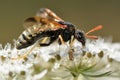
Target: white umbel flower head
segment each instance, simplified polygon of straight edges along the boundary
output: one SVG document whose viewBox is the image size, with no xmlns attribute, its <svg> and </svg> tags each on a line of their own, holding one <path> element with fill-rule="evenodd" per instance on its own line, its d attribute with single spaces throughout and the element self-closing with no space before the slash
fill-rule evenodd
<svg viewBox="0 0 120 80">
<path fill-rule="evenodd" d="M 4 48 L 0 44 L 0 79 L 3 80 L 51 80 L 49 79 L 54 80 L 120 80 L 120 43 L 114 43 L 105 40 L 101 38 L 97 40 L 87 40 L 86 47 L 85 45 L 84 49 L 78 41 L 75 41 L 74 45 L 71 47 L 70 48 L 69 43 L 65 43 L 64 45 L 58 45 L 57 41 L 49 46 L 43 47 L 35 47 L 26 58 L 22 59 L 14 60 L 12 60 L 12 58 L 19 57 L 23 55 L 33 47 L 34 46 L 31 46 L 27 48 L 21 50 L 17 50 L 15 47 L 11 47 L 11 44 L 8 43 Z M 74 48 L 73 53 L 74 60 L 70 60 L 69 57 L 69 50 Z"/>
</svg>

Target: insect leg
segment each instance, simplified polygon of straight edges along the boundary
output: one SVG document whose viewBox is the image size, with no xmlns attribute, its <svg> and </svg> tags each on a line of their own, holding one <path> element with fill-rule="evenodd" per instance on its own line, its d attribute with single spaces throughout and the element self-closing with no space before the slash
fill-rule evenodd
<svg viewBox="0 0 120 80">
<path fill-rule="evenodd" d="M 28 54 L 30 54 L 32 51 L 36 46 L 36 44 L 33 46 L 31 47 L 33 48 L 29 49 L 26 53 L 23 53 L 25 54 L 21 56 L 16 58 L 10 58 L 13 60 L 18 60 L 26 58 Z"/>
<path fill-rule="evenodd" d="M 70 40 L 70 44 L 69 42 L 70 46 L 70 48 L 68 53 L 69 55 L 69 59 L 72 60 L 74 59 L 73 55 L 74 49 L 72 47 L 75 41 L 75 38 L 72 36 Z"/>
<path fill-rule="evenodd" d="M 45 37 L 41 42 L 41 43 L 45 43 L 47 41 L 48 37 Z"/>
<path fill-rule="evenodd" d="M 73 35 L 71 39 L 70 38 L 70 49 L 68 53 L 69 55 L 69 59 L 72 60 L 74 59 L 73 55 L 73 51 L 75 50 L 71 49 L 71 47 L 72 47 L 75 40 L 73 37 Z M 61 35 L 59 35 L 59 38 L 62 44 L 66 44 L 65 43 Z"/>
<path fill-rule="evenodd" d="M 50 37 L 50 42 L 49 43 L 45 43 L 45 41 L 43 44 L 43 42 L 38 45 L 43 46 L 48 46 L 52 43 L 58 38 L 56 37 Z"/>
<path fill-rule="evenodd" d="M 18 60 L 23 59 L 27 57 L 27 55 L 29 55 L 36 46 L 38 44 L 36 43 L 31 47 L 33 48 L 29 49 L 26 53 L 23 53 L 25 54 L 21 56 L 16 58 L 10 58 L 13 60 Z M 45 42 L 48 38 L 49 37 L 45 37 L 41 42 Z"/>
<path fill-rule="evenodd" d="M 66 44 L 65 43 L 61 35 L 59 35 L 59 38 L 62 44 Z"/>
</svg>

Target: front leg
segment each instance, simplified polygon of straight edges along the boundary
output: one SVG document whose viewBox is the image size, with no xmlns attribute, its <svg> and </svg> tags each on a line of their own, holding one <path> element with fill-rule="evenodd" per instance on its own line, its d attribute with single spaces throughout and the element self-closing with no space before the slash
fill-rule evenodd
<svg viewBox="0 0 120 80">
<path fill-rule="evenodd" d="M 74 59 L 73 53 L 74 51 L 74 49 L 72 48 L 75 41 L 75 38 L 72 36 L 69 43 L 70 44 L 70 48 L 68 53 L 69 55 L 69 59 L 72 60 Z"/>
<path fill-rule="evenodd" d="M 72 49 L 73 43 L 74 45 L 75 39 L 73 35 L 70 39 L 69 45 L 70 43 L 70 48 L 68 53 L 69 55 L 69 59 L 72 60 L 74 59 L 73 55 L 74 49 Z M 59 43 L 62 44 L 60 43 L 65 44 L 65 42 L 62 37 L 63 36 L 59 35 Z"/>
</svg>

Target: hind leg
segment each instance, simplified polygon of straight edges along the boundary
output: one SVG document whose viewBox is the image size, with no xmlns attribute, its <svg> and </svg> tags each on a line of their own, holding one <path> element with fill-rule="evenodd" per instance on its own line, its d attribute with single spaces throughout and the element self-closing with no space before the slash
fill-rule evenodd
<svg viewBox="0 0 120 80">
<path fill-rule="evenodd" d="M 16 58 L 11 58 L 12 60 L 16 60 L 23 59 L 27 57 L 27 55 L 29 55 L 36 46 L 38 44 L 36 43 L 25 53 L 23 53 L 25 54 L 21 56 Z M 47 36 L 46 38 L 44 38 L 41 42 L 45 43 L 48 38 Z"/>
<path fill-rule="evenodd" d="M 27 53 L 23 53 L 25 54 L 16 58 L 10 58 L 13 60 L 18 60 L 26 58 L 28 54 L 30 54 L 32 51 L 36 46 L 37 45 L 31 46 L 33 47 L 26 52 Z"/>
</svg>

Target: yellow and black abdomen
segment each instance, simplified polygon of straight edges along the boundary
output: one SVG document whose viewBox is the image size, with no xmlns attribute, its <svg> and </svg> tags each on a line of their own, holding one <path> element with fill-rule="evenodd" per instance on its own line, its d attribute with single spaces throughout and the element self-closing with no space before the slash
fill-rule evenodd
<svg viewBox="0 0 120 80">
<path fill-rule="evenodd" d="M 38 36 L 38 34 L 34 34 L 36 33 L 32 34 L 27 30 L 25 30 L 19 37 L 16 44 L 16 48 L 19 49 L 25 48 L 29 46 L 30 46 L 35 43 L 37 39 L 36 39 Z"/>
<path fill-rule="evenodd" d="M 16 46 L 17 49 L 22 49 L 30 46 L 37 42 L 39 40 L 45 37 L 55 38 L 56 39 L 60 33 L 61 31 L 61 29 L 59 29 L 55 31 L 52 30 L 42 31 L 38 33 L 32 33 L 28 31 L 30 30 L 25 30 L 20 36 L 17 41 Z"/>
</svg>

